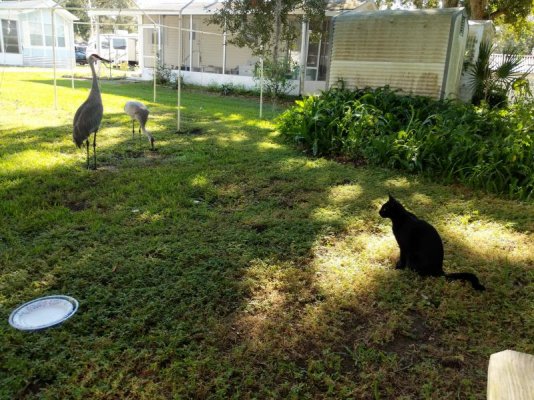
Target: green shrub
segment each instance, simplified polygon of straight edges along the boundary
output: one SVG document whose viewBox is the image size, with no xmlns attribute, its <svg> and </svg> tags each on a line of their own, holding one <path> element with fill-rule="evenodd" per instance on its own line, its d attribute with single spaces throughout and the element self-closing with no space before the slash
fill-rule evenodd
<svg viewBox="0 0 534 400">
<path fill-rule="evenodd" d="M 320 95 L 305 98 L 283 113 L 278 120 L 278 127 L 284 137 L 296 143 L 314 156 L 342 157 L 378 165 L 436 176 L 447 182 L 457 181 L 475 187 L 521 199 L 532 199 L 534 190 L 534 103 L 530 97 L 504 109 L 496 110 L 449 101 L 437 101 L 424 97 L 403 95 L 388 88 L 349 90 L 339 87 L 324 92 Z"/>
<path fill-rule="evenodd" d="M 164 65 L 158 65 L 156 69 L 156 83 L 162 85 L 168 86 L 174 89 L 177 89 L 178 82 L 177 80 L 178 72 L 174 72 L 172 67 Z M 183 77 L 180 73 L 180 84 L 185 87 Z"/>
</svg>

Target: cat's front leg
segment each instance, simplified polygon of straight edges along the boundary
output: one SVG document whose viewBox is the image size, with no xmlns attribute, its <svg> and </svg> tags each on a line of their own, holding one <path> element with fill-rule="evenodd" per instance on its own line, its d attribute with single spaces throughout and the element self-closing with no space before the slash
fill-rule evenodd
<svg viewBox="0 0 534 400">
<path fill-rule="evenodd" d="M 395 266 L 396 269 L 404 269 L 406 266 L 406 259 L 405 255 L 401 250 L 400 254 L 400 258 L 397 262 Z"/>
</svg>

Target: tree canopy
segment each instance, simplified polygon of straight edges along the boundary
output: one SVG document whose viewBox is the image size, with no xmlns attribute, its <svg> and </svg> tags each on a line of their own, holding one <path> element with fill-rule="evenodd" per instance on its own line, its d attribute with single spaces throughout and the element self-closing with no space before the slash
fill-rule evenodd
<svg viewBox="0 0 534 400">
<path fill-rule="evenodd" d="M 297 18 L 320 19 L 324 16 L 327 0 L 319 0 L 226 0 L 220 9 L 210 18 L 210 22 L 218 25 L 232 35 L 228 42 L 240 47 L 248 47 L 256 54 L 267 54 L 272 51 L 273 59 L 277 59 L 278 51 L 278 46 L 281 41 L 290 42 L 296 38 L 300 27 L 292 22 L 290 15 L 298 10 Z"/>
<path fill-rule="evenodd" d="M 444 7 L 451 7 L 464 6 L 468 9 L 471 19 L 487 19 L 496 20 L 501 17 L 505 23 L 514 24 L 523 20 L 534 11 L 534 2 L 531 0 L 443 0 Z M 382 6 L 391 7 L 395 4 L 400 4 L 404 6 L 412 6 L 418 8 L 438 8 L 440 5 L 438 0 L 377 0 L 377 5 Z"/>
<path fill-rule="evenodd" d="M 80 22 L 89 22 L 90 20 L 87 11 L 92 8 L 115 8 L 113 9 L 129 8 L 130 4 L 129 0 L 67 0 L 62 6 L 68 9 L 73 8 L 70 12 L 80 18 Z M 120 17 L 115 18 L 107 16 L 103 16 L 98 19 L 103 23 L 118 24 L 128 24 L 133 23 L 132 17 L 118 16 Z M 84 40 L 88 40 L 91 32 L 91 27 L 86 24 L 75 24 L 75 34 L 80 38 Z M 113 25 L 105 25 L 100 29 L 104 32 L 111 32 L 113 29 Z M 76 8 L 81 8 L 85 10 L 77 10 Z"/>
</svg>

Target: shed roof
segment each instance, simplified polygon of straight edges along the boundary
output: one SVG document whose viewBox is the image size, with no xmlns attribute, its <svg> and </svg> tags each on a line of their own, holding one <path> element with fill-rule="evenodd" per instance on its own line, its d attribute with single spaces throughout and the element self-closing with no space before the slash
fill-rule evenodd
<svg viewBox="0 0 534 400">
<path fill-rule="evenodd" d="M 23 13 L 30 12 L 34 10 L 45 9 L 57 9 L 56 13 L 67 19 L 71 21 L 79 20 L 79 18 L 65 9 L 55 2 L 51 0 L 30 0 L 24 1 L 0 1 L 0 11 L 10 11 L 18 13 Z"/>
<path fill-rule="evenodd" d="M 177 15 L 181 13 L 183 15 L 210 15 L 222 7 L 223 1 L 212 0 L 138 0 L 136 2 L 137 8 L 132 8 L 121 10 L 101 10 L 97 9 L 89 12 L 90 15 L 108 15 L 112 13 L 124 15 L 163 15 Z M 344 10 L 352 10 L 356 9 L 375 10 L 377 9 L 376 5 L 373 0 L 329 0 L 326 9 L 326 14 L 331 16 L 335 15 Z"/>
</svg>

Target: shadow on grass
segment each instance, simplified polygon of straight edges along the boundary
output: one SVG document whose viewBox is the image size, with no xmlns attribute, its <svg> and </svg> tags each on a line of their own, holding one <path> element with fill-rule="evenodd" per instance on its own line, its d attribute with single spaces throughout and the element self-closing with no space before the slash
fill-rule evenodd
<svg viewBox="0 0 534 400">
<path fill-rule="evenodd" d="M 106 114 L 98 142 L 99 171 L 84 171 L 84 158 L 67 137 L 40 129 L 25 134 L 40 137 L 27 142 L 14 140 L 1 150 L 7 155 L 29 149 L 44 149 L 57 139 L 66 158 L 51 168 L 16 168 L 0 173 L 1 247 L 0 315 L 5 322 L 14 306 L 42 294 L 69 293 L 80 301 L 80 312 L 63 326 L 35 334 L 20 333 L 0 324 L 0 346 L 3 350 L 0 397 L 27 398 L 37 395 L 65 398 L 229 398 L 233 397 L 296 398 L 386 398 L 465 395 L 482 398 L 488 354 L 509 345 L 529 351 L 525 330 L 533 325 L 526 318 L 532 305 L 532 259 L 509 259 L 503 251 L 479 254 L 456 233 L 447 229 L 447 215 L 459 212 L 462 203 L 440 186 L 380 169 L 356 168 L 323 160 L 309 160 L 281 143 L 271 131 L 242 113 L 248 123 L 219 114 L 214 127 L 202 111 L 190 119 L 206 123 L 203 135 L 173 135 L 173 116 L 162 113 L 154 127 L 158 152 L 149 152 L 147 142 L 132 140 L 127 115 Z M 446 271 L 470 270 L 476 272 L 489 290 L 481 295 L 465 285 L 437 279 L 421 279 L 409 272 L 392 270 L 396 249 L 388 222 L 380 219 L 376 211 L 391 189 L 415 213 L 437 225 L 446 240 Z M 503 215 L 510 202 L 494 205 L 493 216 Z M 69 131 L 68 124 L 57 131 Z"/>
</svg>

